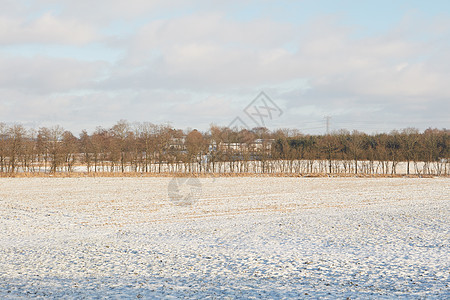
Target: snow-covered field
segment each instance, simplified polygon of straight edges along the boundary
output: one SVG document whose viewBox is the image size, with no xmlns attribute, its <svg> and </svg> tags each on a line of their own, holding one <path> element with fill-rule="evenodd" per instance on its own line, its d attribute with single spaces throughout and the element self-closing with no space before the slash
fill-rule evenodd
<svg viewBox="0 0 450 300">
<path fill-rule="evenodd" d="M 450 298 L 450 178 L 261 178 L 202 178 L 191 187 L 181 181 L 172 182 L 170 178 L 34 178 L 0 179 L 0 298 L 42 297 L 47 298 L 203 298 L 207 299 L 262 298 L 390 298 L 398 296 L 408 298 Z"/>
</svg>

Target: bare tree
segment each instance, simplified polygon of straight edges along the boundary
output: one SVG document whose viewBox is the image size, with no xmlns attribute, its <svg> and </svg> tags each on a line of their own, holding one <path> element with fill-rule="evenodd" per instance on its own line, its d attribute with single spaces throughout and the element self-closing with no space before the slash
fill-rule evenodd
<svg viewBox="0 0 450 300">
<path fill-rule="evenodd" d="M 206 152 L 205 149 L 206 144 L 202 134 L 194 128 L 186 137 L 186 147 L 190 163 L 194 162 L 198 165 L 200 173 L 201 171 L 202 173 L 202 155 Z"/>
<path fill-rule="evenodd" d="M 125 167 L 126 163 L 128 146 L 126 142 L 127 138 L 131 134 L 130 127 L 129 123 L 125 120 L 121 120 L 115 124 L 111 129 L 112 136 L 112 140 L 114 147 L 111 149 L 113 161 L 119 160 L 120 164 L 121 172 L 125 172 Z"/>
<path fill-rule="evenodd" d="M 2 172 L 2 173 L 6 170 L 7 148 L 7 141 L 9 138 L 9 132 L 8 128 L 6 124 L 0 122 L 0 172 Z"/>
<path fill-rule="evenodd" d="M 58 126 L 53 126 L 55 127 L 50 128 L 48 133 L 49 133 L 48 141 L 49 145 L 49 151 L 51 163 L 51 167 L 50 171 L 54 173 L 57 172 L 59 167 L 63 165 L 64 158 L 63 155 L 63 135 L 65 131 L 62 127 Z"/>
<path fill-rule="evenodd" d="M 79 152 L 79 148 L 78 139 L 69 131 L 64 131 L 62 135 L 62 152 L 63 160 L 65 164 L 67 172 L 72 172 L 74 164 L 76 160 L 76 156 Z"/>
<path fill-rule="evenodd" d="M 413 128 L 405 128 L 400 135 L 400 139 L 403 157 L 406 160 L 407 164 L 407 173 L 409 176 L 410 172 L 410 162 L 414 157 L 414 153 L 416 152 L 418 143 L 419 141 L 419 132 L 417 129 Z"/>
<path fill-rule="evenodd" d="M 14 173 L 18 167 L 17 164 L 24 151 L 24 140 L 26 133 L 25 128 L 21 125 L 13 125 L 9 130 L 9 137 L 10 137 L 7 141 L 7 145 L 8 151 L 7 151 L 9 159 L 9 172 Z"/>
<path fill-rule="evenodd" d="M 83 130 L 80 135 L 79 141 L 80 149 L 82 156 L 82 162 L 86 165 L 87 173 L 90 173 L 93 158 L 93 154 L 94 150 L 93 148 L 92 137 L 88 134 L 86 130 Z"/>
</svg>

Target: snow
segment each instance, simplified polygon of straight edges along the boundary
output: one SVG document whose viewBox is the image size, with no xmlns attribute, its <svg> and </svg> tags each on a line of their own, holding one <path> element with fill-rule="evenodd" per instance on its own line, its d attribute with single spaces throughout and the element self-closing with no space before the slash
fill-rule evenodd
<svg viewBox="0 0 450 300">
<path fill-rule="evenodd" d="M 201 178 L 194 193 L 187 187 L 181 187 L 175 192 L 184 193 L 184 198 L 195 197 L 188 205 L 181 205 L 169 197 L 171 178 L 0 178 L 0 298 L 36 297 L 41 298 L 202 298 L 230 299 L 241 298 L 373 298 L 450 298 L 450 268 L 450 180 L 446 178 L 292 178 L 248 177 L 244 178 Z"/>
</svg>

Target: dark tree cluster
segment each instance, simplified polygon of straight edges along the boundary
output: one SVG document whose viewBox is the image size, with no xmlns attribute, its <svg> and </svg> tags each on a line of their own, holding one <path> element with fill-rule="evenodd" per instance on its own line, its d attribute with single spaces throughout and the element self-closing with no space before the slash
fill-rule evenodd
<svg viewBox="0 0 450 300">
<path fill-rule="evenodd" d="M 356 131 L 351 132 L 344 130 L 327 135 L 319 135 L 313 136 L 309 135 L 292 137 L 279 137 L 276 141 L 274 154 L 280 159 L 291 163 L 295 161 L 307 161 L 307 172 L 314 173 L 313 166 L 319 168 L 321 172 L 332 173 L 396 174 L 398 163 L 405 162 L 405 174 L 422 174 L 449 175 L 449 130 L 428 129 L 422 132 L 412 128 L 408 128 L 403 130 L 371 135 Z"/>
<path fill-rule="evenodd" d="M 157 125 L 150 123 L 131 123 L 121 120 L 109 129 L 99 128 L 90 134 L 84 130 L 78 137 L 58 126 L 49 128 L 27 129 L 21 125 L 9 126 L 0 122 L 0 174 L 29 173 L 81 172 L 94 173 L 104 172 L 177 173 L 293 173 L 308 174 L 312 173 L 333 174 L 397 174 L 399 163 L 403 163 L 405 174 L 422 174 L 449 175 L 449 130 L 428 129 L 423 132 L 410 128 L 399 131 L 371 135 L 360 132 L 341 131 L 325 135 L 306 135 L 296 130 L 286 129 L 271 131 L 265 128 L 242 129 L 222 127 L 212 125 L 206 133 L 195 130 L 184 131 L 167 125 Z"/>
</svg>

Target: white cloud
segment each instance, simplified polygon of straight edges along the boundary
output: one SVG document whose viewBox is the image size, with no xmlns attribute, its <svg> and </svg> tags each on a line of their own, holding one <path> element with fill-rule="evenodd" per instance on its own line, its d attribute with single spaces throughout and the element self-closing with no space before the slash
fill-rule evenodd
<svg viewBox="0 0 450 300">
<path fill-rule="evenodd" d="M 450 72 L 450 24 L 442 20 L 414 23 L 414 16 L 410 16 L 387 32 L 370 35 L 355 34 L 357 28 L 342 23 L 332 15 L 317 16 L 313 21 L 293 23 L 268 17 L 235 18 L 232 12 L 240 5 L 238 1 L 224 2 L 193 1 L 191 6 L 182 1 L 99 1 L 94 5 L 86 1 L 39 0 L 34 2 L 8 1 L 4 12 L 0 12 L 0 44 L 9 46 L 33 44 L 37 45 L 58 44 L 71 45 L 75 50 L 93 43 L 122 50 L 123 54 L 120 60 L 111 63 L 58 58 L 44 55 L 22 57 L 17 54 L 0 52 L 0 89 L 12 98 L 17 97 L 19 103 L 33 107 L 33 97 L 57 110 L 74 111 L 67 118 L 90 116 L 99 123 L 124 118 L 142 120 L 147 117 L 157 120 L 178 120 L 184 124 L 200 122 L 207 124 L 236 110 L 235 101 L 243 101 L 242 108 L 262 89 L 269 90 L 274 97 L 293 112 L 305 107 L 317 118 L 321 118 L 320 114 L 366 114 L 369 110 L 382 115 L 388 111 L 400 114 L 404 112 L 417 117 L 421 112 L 431 120 L 433 113 L 444 119 L 442 110 L 436 107 L 445 106 L 450 93 L 447 77 Z M 111 24 L 133 24 L 121 34 L 111 33 Z M 295 122 L 295 115 L 286 112 L 286 122 Z M 18 119 L 26 114 L 15 108 L 14 113 Z M 36 114 L 48 117 L 43 111 L 35 109 Z M 101 113 L 92 114 L 91 110 L 101 108 Z M 11 107 L 0 100 L 0 107 Z M 246 1 L 256 6 L 260 2 Z"/>
<path fill-rule="evenodd" d="M 6 57 L 0 57 L 0 88 L 11 90 L 17 90 L 33 94 L 44 94 L 65 93 L 76 90 L 82 89 L 93 88 L 97 79 L 103 74 L 106 64 L 101 62 L 86 62 L 73 59 L 68 59 L 44 57 L 40 56 L 28 58 L 8 56 Z"/>
<path fill-rule="evenodd" d="M 151 88 L 161 87 L 165 88 L 224 90 L 238 87 L 272 85 L 301 78 L 308 78 L 312 88 L 329 89 L 363 96 L 369 94 L 386 96 L 403 94 L 406 96 L 423 95 L 436 92 L 446 96 L 448 91 L 443 74 L 431 66 L 428 60 L 422 61 L 421 56 L 434 50 L 427 43 L 394 36 L 352 38 L 350 30 L 341 28 L 335 24 L 315 22 L 309 25 L 307 29 L 284 24 L 275 24 L 271 21 L 261 20 L 254 22 L 239 22 L 227 19 L 215 14 L 152 22 L 138 32 L 131 43 L 127 57 L 117 65 L 111 77 L 112 87 Z M 287 49 L 284 45 L 296 40 L 295 49 Z M 398 65 L 404 66 L 402 70 L 398 70 Z"/>
<path fill-rule="evenodd" d="M 57 44 L 65 44 L 82 45 L 95 40 L 98 36 L 94 29 L 90 26 L 75 19 L 61 19 L 49 13 L 45 14 L 32 21 L 25 18 L 0 16 L 0 44 L 6 45 L 19 44 L 29 44 L 33 43 L 44 44 L 50 43 Z"/>
</svg>

